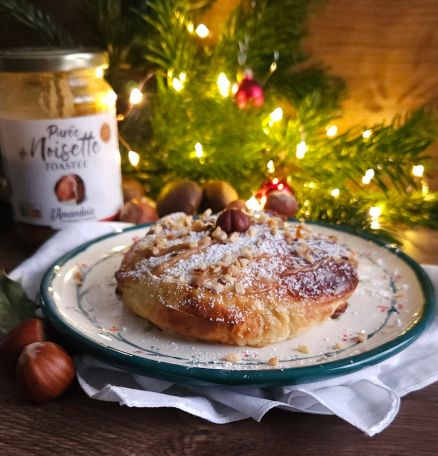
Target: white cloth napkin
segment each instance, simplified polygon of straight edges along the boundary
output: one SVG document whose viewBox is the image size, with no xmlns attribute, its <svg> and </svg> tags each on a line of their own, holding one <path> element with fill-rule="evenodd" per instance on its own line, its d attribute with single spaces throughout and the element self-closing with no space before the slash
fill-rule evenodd
<svg viewBox="0 0 438 456">
<path fill-rule="evenodd" d="M 105 364 L 87 354 L 76 357 L 77 376 L 80 384 L 87 395 L 95 399 L 115 402 L 132 407 L 174 407 L 216 423 L 228 423 L 250 417 L 258 421 L 272 408 L 277 407 L 291 411 L 319 414 L 334 414 L 372 436 L 381 431 L 391 423 L 399 409 L 401 396 L 422 388 L 438 380 L 438 316 L 428 329 L 411 345 L 400 353 L 380 363 L 357 372 L 323 381 L 299 385 L 271 388 L 214 386 L 210 387 L 179 385 L 125 372 Z M 76 246 L 93 238 L 126 226 L 119 223 L 94 223 L 81 224 L 59 232 L 45 244 L 29 259 L 12 272 L 11 277 L 21 280 L 27 292 L 32 296 L 37 293 L 41 277 L 50 264 L 60 256 Z M 438 291 L 438 266 L 424 266 L 435 286 Z"/>
</svg>

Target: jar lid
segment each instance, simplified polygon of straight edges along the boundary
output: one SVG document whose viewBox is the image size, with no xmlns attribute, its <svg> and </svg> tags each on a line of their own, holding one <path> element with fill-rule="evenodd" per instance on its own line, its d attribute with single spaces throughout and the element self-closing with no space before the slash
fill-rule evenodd
<svg viewBox="0 0 438 456">
<path fill-rule="evenodd" d="M 100 50 L 63 49 L 45 48 L 31 48 L 27 47 L 4 50 L 0 50 L 0 72 L 62 72 L 93 67 L 108 66 L 108 58 L 106 53 Z"/>
</svg>

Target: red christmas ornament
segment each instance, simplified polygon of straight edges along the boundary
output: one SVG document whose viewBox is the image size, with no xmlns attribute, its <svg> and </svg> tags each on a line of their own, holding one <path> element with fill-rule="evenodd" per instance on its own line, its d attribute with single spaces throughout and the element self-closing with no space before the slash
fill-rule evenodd
<svg viewBox="0 0 438 456">
<path fill-rule="evenodd" d="M 286 192 L 291 194 L 295 193 L 285 180 L 281 180 L 277 178 L 271 179 L 273 180 L 266 181 L 262 184 L 255 196 L 259 201 L 262 197 L 266 197 L 270 193 L 276 191 L 282 192 Z"/>
<path fill-rule="evenodd" d="M 235 97 L 237 105 L 240 109 L 244 109 L 249 106 L 261 107 L 264 103 L 264 94 L 263 87 L 253 80 L 252 77 L 247 75 L 240 83 L 237 91 Z"/>
</svg>

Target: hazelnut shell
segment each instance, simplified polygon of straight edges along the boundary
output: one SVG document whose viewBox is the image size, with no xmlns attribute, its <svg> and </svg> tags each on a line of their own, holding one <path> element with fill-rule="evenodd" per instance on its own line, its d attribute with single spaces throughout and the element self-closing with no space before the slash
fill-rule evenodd
<svg viewBox="0 0 438 456">
<path fill-rule="evenodd" d="M 156 221 L 158 217 L 154 202 L 146 197 L 138 197 L 140 198 L 135 198 L 128 202 L 124 205 L 120 212 L 119 219 L 120 221 L 133 223 L 138 224 L 150 223 Z"/>
<path fill-rule="evenodd" d="M 217 180 L 215 181 L 209 181 L 202 185 L 202 197 L 200 209 L 202 211 L 210 208 L 214 213 L 219 212 L 227 207 L 228 204 L 238 199 L 238 195 L 235 189 L 228 183 L 224 181 Z"/>
<path fill-rule="evenodd" d="M 145 195 L 145 191 L 141 183 L 137 180 L 129 176 L 122 176 L 122 182 L 123 198 L 125 203 L 135 198 L 141 197 Z"/>
<path fill-rule="evenodd" d="M 250 218 L 247 214 L 240 210 L 236 209 L 228 209 L 221 213 L 217 219 L 216 226 L 219 226 L 222 230 L 228 234 L 235 232 L 246 232 L 251 224 Z"/>
<path fill-rule="evenodd" d="M 298 204 L 294 196 L 290 192 L 273 191 L 267 195 L 266 203 L 263 209 L 279 216 L 286 218 L 295 216 L 298 210 Z"/>
<path fill-rule="evenodd" d="M 29 345 L 22 351 L 17 364 L 16 375 L 18 386 L 29 399 L 30 401 L 38 404 L 47 402 L 59 396 L 66 390 L 73 380 L 75 375 L 75 370 L 73 360 L 61 346 L 52 342 L 36 342 Z"/>
<path fill-rule="evenodd" d="M 4 371 L 7 373 L 14 372 L 18 358 L 25 347 L 30 344 L 36 342 L 43 342 L 46 338 L 46 333 L 42 319 L 37 318 L 25 320 L 9 332 L 2 341 L 0 345 L 0 363 Z"/>
<path fill-rule="evenodd" d="M 199 185 L 192 181 L 188 180 L 180 180 L 178 181 L 170 182 L 161 191 L 157 201 L 157 210 L 159 217 L 161 217 L 176 212 L 184 212 L 189 215 L 191 215 L 197 212 L 201 199 L 202 191 Z"/>
</svg>

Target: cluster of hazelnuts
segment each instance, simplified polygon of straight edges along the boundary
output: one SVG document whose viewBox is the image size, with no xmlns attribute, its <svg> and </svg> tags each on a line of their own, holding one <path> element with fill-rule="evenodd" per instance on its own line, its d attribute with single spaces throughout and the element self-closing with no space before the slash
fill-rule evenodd
<svg viewBox="0 0 438 456">
<path fill-rule="evenodd" d="M 120 213 L 119 220 L 136 224 L 149 223 L 154 222 L 160 217 L 176 212 L 184 212 L 190 216 L 210 208 L 214 214 L 226 209 L 232 208 L 245 210 L 245 201 L 241 200 L 235 189 L 227 182 L 218 180 L 208 181 L 201 186 L 190 180 L 177 180 L 169 183 L 161 190 L 156 203 L 145 195 L 144 187 L 135 179 L 130 177 L 123 177 L 123 192 L 125 204 Z M 264 209 L 286 218 L 295 216 L 298 206 L 294 196 L 289 192 L 274 191 L 267 195 Z"/>
<path fill-rule="evenodd" d="M 47 332 L 43 320 L 36 318 L 24 321 L 14 328 L 5 336 L 0 345 L 0 364 L 5 374 L 11 377 L 15 373 L 16 380 L 20 389 L 31 402 L 39 404 L 47 402 L 58 397 L 69 387 L 75 376 L 75 369 L 73 361 L 69 354 L 59 345 L 47 340 Z"/>
</svg>

